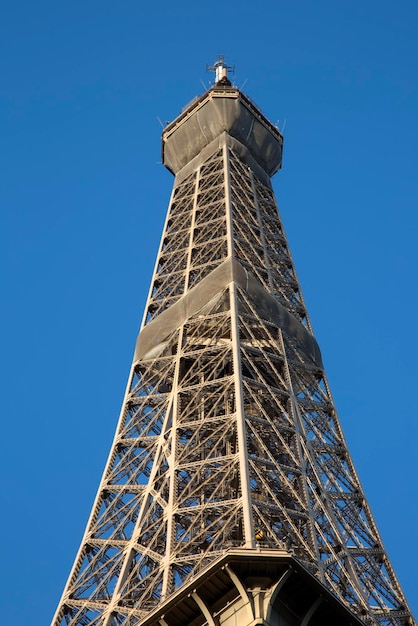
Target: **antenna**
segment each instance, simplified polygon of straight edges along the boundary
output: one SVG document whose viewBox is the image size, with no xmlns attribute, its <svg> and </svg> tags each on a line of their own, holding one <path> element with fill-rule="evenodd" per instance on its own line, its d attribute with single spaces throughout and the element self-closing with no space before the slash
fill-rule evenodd
<svg viewBox="0 0 418 626">
<path fill-rule="evenodd" d="M 242 84 L 240 88 L 239 87 L 240 91 L 242 91 L 248 81 L 248 77 L 247 79 L 246 77 Z"/>
<path fill-rule="evenodd" d="M 232 86 L 231 82 L 228 78 L 228 71 L 231 71 L 233 74 L 235 70 L 235 66 L 228 66 L 225 60 L 225 56 L 222 54 L 217 54 L 218 58 L 216 62 L 212 65 L 206 65 L 206 71 L 211 71 L 215 72 L 215 85 L 228 86 Z"/>
</svg>

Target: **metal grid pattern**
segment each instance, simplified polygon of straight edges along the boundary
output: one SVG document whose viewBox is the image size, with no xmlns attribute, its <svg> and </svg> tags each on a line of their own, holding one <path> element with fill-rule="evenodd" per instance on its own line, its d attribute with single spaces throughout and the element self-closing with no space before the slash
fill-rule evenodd
<svg viewBox="0 0 418 626">
<path fill-rule="evenodd" d="M 367 624 L 402 626 L 415 624 L 387 557 L 345 443 L 323 370 L 307 355 L 295 337 L 261 316 L 255 299 L 233 281 L 166 337 L 162 336 L 158 352 L 134 362 L 114 442 L 80 550 L 53 622 L 54 626 L 133 626 L 229 547 L 287 548 Z M 256 176 L 245 160 L 225 144 L 174 188 L 144 318 L 144 326 L 152 323 L 229 256 L 234 258 L 309 331 L 309 321 L 269 181 Z"/>
<path fill-rule="evenodd" d="M 230 169 L 231 197 L 234 237 L 234 255 L 284 307 L 308 327 L 306 310 L 282 226 L 271 185 L 255 176 L 251 169 L 230 150 Z"/>
<path fill-rule="evenodd" d="M 174 188 L 162 240 L 147 310 L 146 323 L 151 321 L 168 308 L 182 295 L 218 266 L 221 261 L 227 257 L 226 216 L 225 205 L 223 156 L 221 149 L 200 167 L 198 172 L 191 175 Z"/>
</svg>

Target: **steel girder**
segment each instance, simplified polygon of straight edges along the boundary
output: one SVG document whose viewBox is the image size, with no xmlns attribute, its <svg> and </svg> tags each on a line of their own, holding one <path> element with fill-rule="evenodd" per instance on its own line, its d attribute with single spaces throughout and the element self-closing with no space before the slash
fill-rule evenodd
<svg viewBox="0 0 418 626">
<path fill-rule="evenodd" d="M 328 589 L 366 623 L 396 626 L 415 624 L 388 558 L 348 451 L 331 396 L 269 180 L 243 145 L 225 132 L 188 173 L 182 170 L 176 178 L 135 356 L 113 445 L 78 555 L 53 622 L 54 626 L 134 626 L 223 554 L 237 548 L 286 549 Z"/>
</svg>

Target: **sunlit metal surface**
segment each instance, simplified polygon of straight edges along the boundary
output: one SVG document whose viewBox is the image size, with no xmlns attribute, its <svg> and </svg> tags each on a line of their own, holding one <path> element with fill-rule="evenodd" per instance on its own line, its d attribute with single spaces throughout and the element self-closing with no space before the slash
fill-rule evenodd
<svg viewBox="0 0 418 626">
<path fill-rule="evenodd" d="M 163 161 L 176 177 L 135 356 L 112 449 L 78 555 L 53 623 L 57 626 L 140 624 L 229 549 L 286 551 L 363 623 L 397 626 L 415 624 L 384 549 L 344 440 L 280 219 L 269 177 L 281 166 L 282 136 L 252 103 L 234 87 L 211 88 L 163 132 Z M 171 624 L 167 616 L 157 623 Z M 310 624 L 308 611 L 302 623 Z"/>
</svg>

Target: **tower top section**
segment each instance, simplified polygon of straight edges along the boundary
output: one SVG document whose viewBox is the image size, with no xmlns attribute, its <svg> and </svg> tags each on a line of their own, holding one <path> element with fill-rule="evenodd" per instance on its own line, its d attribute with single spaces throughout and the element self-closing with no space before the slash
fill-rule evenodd
<svg viewBox="0 0 418 626">
<path fill-rule="evenodd" d="M 249 153 L 268 175 L 272 176 L 281 168 L 282 158 L 283 137 L 277 128 L 265 117 L 254 103 L 238 89 L 232 86 L 228 78 L 228 68 L 222 56 L 211 68 L 215 71 L 217 81 L 215 85 L 201 96 L 190 103 L 175 120 L 166 127 L 162 136 L 162 162 L 175 176 L 204 150 L 206 155 L 212 142 L 214 150 L 218 148 L 223 138 L 228 135 L 241 144 L 243 157 Z"/>
</svg>

